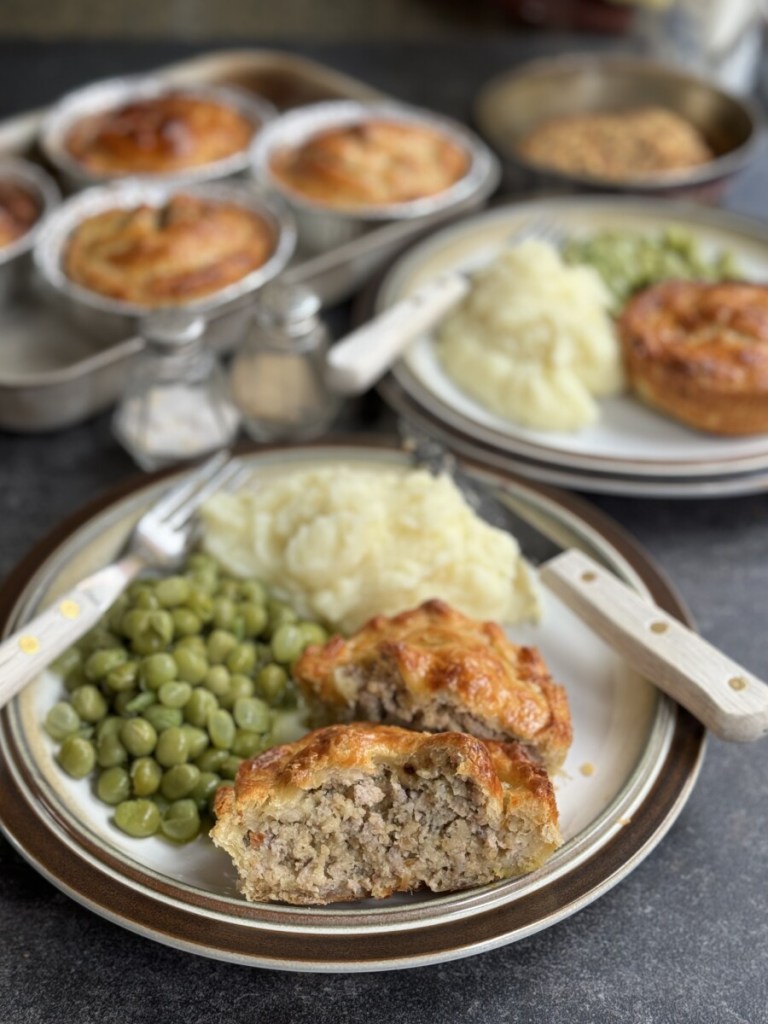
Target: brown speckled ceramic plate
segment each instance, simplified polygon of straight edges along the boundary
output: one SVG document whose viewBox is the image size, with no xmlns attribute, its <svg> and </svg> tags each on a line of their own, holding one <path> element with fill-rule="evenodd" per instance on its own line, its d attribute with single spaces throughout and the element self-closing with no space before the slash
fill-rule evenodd
<svg viewBox="0 0 768 1024">
<path fill-rule="evenodd" d="M 181 949 L 242 964 L 294 970 L 355 971 L 404 968 L 458 958 L 506 944 L 553 925 L 599 897 L 629 873 L 668 831 L 692 790 L 703 752 L 705 730 L 690 716 L 635 675 L 555 599 L 545 594 L 543 619 L 539 626 L 510 629 L 513 639 L 539 645 L 555 676 L 568 687 L 576 737 L 563 772 L 555 780 L 565 844 L 542 869 L 520 878 L 454 894 L 408 896 L 319 909 L 247 903 L 238 894 L 230 860 L 205 837 L 180 848 L 156 838 L 135 841 L 121 834 L 110 821 L 110 810 L 94 798 L 88 782 L 68 779 L 56 766 L 53 747 L 40 725 L 45 712 L 60 694 L 61 681 L 52 673 L 46 673 L 6 708 L 0 718 L 0 823 L 17 850 L 56 886 L 92 910 L 129 929 Z M 0 628 L 6 633 L 34 613 L 39 605 L 114 555 L 135 516 L 156 496 L 164 481 L 152 477 L 133 481 L 92 504 L 56 529 L 22 562 L 0 590 Z M 686 619 L 685 608 L 651 562 L 615 524 L 578 499 L 466 463 L 468 469 L 514 502 L 519 509 L 564 542 L 585 549 L 672 614 Z M 362 444 L 263 449 L 245 457 L 264 473 L 282 473 L 312 461 L 403 467 L 406 457 L 387 446 Z"/>
</svg>

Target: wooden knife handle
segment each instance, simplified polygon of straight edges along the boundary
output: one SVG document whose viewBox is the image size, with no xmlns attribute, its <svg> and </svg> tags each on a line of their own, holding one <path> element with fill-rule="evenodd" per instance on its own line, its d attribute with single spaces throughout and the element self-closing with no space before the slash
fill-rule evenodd
<svg viewBox="0 0 768 1024">
<path fill-rule="evenodd" d="M 719 738 L 731 741 L 753 741 L 768 733 L 768 686 L 697 634 L 662 610 L 585 554 L 576 550 L 569 550 L 541 565 L 539 572 L 542 582 L 637 671 L 688 710 Z"/>
</svg>

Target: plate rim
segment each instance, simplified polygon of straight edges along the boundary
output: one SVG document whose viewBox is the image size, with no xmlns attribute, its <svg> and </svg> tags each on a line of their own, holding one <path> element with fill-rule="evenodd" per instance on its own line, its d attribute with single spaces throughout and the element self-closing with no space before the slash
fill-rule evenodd
<svg viewBox="0 0 768 1024">
<path fill-rule="evenodd" d="M 7 709 L 0 716 L 0 827 L 16 850 L 51 883 L 85 906 L 113 922 L 161 943 L 229 962 L 288 970 L 353 972 L 410 968 L 472 955 L 528 936 L 573 914 L 619 882 L 656 846 L 676 820 L 696 782 L 705 748 L 705 728 L 681 708 L 672 709 L 671 738 L 652 784 L 641 792 L 637 805 L 644 810 L 641 822 L 622 825 L 599 848 L 546 882 L 543 901 L 541 885 L 511 900 L 460 918 L 460 930 L 455 918 L 415 924 L 411 929 L 366 934 L 364 942 L 352 935 L 325 933 L 308 937 L 308 932 L 278 930 L 254 923 L 244 902 L 240 913 L 223 921 L 163 901 L 159 886 L 151 884 L 140 890 L 112 872 L 96 858 L 73 857 L 67 840 L 67 822 L 41 813 L 15 777 L 17 770 L 32 772 L 32 766 L 11 764 L 6 758 L 13 725 Z M 569 512 L 598 535 L 625 561 L 661 607 L 690 624 L 690 614 L 664 574 L 621 526 L 583 499 L 468 459 L 461 461 L 487 475 L 499 477 Z M 0 587 L 0 630 L 6 629 L 35 573 L 85 524 L 121 501 L 179 469 L 143 476 L 132 476 L 79 508 L 45 535 L 20 561 Z M 401 451 L 385 438 L 357 438 L 294 445 L 248 446 L 244 452 L 269 453 L 292 451 L 363 455 L 366 450 Z"/>
<path fill-rule="evenodd" d="M 605 194 L 553 196 L 523 200 L 507 199 L 438 227 L 403 250 L 384 268 L 367 291 L 360 305 L 362 316 L 373 315 L 387 308 L 382 301 L 383 293 L 395 273 L 421 250 L 428 249 L 441 239 L 456 240 L 473 226 L 509 217 L 523 221 L 556 215 L 561 209 L 582 208 L 628 215 L 669 214 L 668 220 L 678 218 L 694 229 L 697 220 L 706 227 L 731 233 L 765 247 L 768 260 L 768 225 L 732 211 L 700 205 L 689 201 Z M 653 476 L 725 476 L 768 468 L 768 434 L 763 452 L 740 455 L 669 459 L 641 458 L 626 460 L 618 456 L 573 452 L 541 443 L 525 436 L 509 435 L 491 426 L 477 422 L 446 404 L 422 385 L 403 358 L 391 368 L 386 380 L 393 378 L 409 397 L 432 416 L 467 436 L 510 455 L 517 455 L 570 470 L 586 470 L 634 477 Z"/>
</svg>

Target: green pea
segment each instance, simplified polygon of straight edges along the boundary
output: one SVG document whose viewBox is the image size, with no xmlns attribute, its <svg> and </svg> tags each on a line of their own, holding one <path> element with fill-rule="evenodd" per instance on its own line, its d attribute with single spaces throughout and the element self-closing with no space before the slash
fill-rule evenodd
<svg viewBox="0 0 768 1024">
<path fill-rule="evenodd" d="M 187 601 L 191 605 L 196 594 L 203 593 L 210 597 L 215 593 L 218 587 L 219 579 L 218 569 L 214 566 L 208 566 L 193 570 L 189 575 L 194 585 L 193 595 Z"/>
<path fill-rule="evenodd" d="M 184 763 L 188 756 L 188 738 L 181 726 L 172 726 L 159 733 L 155 751 L 155 757 L 159 764 L 165 768 Z"/>
<path fill-rule="evenodd" d="M 108 736 L 118 737 L 124 720 L 119 715 L 108 715 L 97 724 L 95 734 L 98 742 Z"/>
<path fill-rule="evenodd" d="M 269 708 L 265 702 L 255 697 L 241 697 L 235 700 L 233 711 L 234 720 L 237 725 L 241 729 L 263 733 L 269 730 L 271 722 L 271 717 Z"/>
<path fill-rule="evenodd" d="M 260 670 L 256 678 L 256 689 L 268 703 L 275 703 L 285 691 L 288 676 L 284 668 L 276 664 L 269 664 Z"/>
<path fill-rule="evenodd" d="M 167 644 L 172 640 L 174 627 L 172 617 L 168 611 L 162 610 L 150 612 L 150 630 L 159 637 Z"/>
<path fill-rule="evenodd" d="M 205 689 L 209 691 L 218 698 L 219 701 L 226 697 L 230 692 L 231 688 L 231 677 L 228 669 L 224 666 L 220 665 L 216 665 L 211 667 L 207 673 L 203 682 Z"/>
<path fill-rule="evenodd" d="M 119 735 L 112 732 L 108 732 L 97 739 L 96 745 L 97 755 L 97 762 L 101 768 L 105 768 L 112 767 L 124 764 L 128 759 L 128 753 Z"/>
<path fill-rule="evenodd" d="M 134 599 L 134 606 L 142 610 L 153 611 L 159 609 L 160 603 L 155 593 L 148 589 L 144 589 Z"/>
<path fill-rule="evenodd" d="M 173 802 L 163 817 L 161 824 L 162 835 L 175 842 L 183 843 L 191 841 L 200 833 L 200 818 L 197 806 L 193 799 L 182 799 Z"/>
<path fill-rule="evenodd" d="M 175 608 L 172 612 L 172 618 L 174 626 L 174 636 L 180 638 L 197 636 L 203 627 L 201 620 L 195 613 L 188 609 L 184 608 Z"/>
<path fill-rule="evenodd" d="M 129 773 L 125 768 L 116 766 L 107 768 L 99 774 L 96 785 L 96 793 L 99 799 L 108 804 L 116 805 L 128 799 L 131 794 L 131 783 Z"/>
<path fill-rule="evenodd" d="M 86 684 L 75 689 L 71 695 L 71 703 L 81 719 L 87 722 L 94 723 L 98 721 L 107 714 L 108 706 L 104 697 L 97 687 L 90 684 Z"/>
<path fill-rule="evenodd" d="M 268 619 L 268 615 L 266 609 L 263 604 L 259 604 L 252 602 L 245 602 L 240 605 L 239 614 L 242 619 L 245 634 L 254 637 L 261 635 L 267 625 Z"/>
<path fill-rule="evenodd" d="M 113 669 L 127 661 L 128 657 L 127 651 L 121 647 L 98 649 L 88 657 L 84 666 L 85 676 L 92 681 L 99 681 L 110 673 Z"/>
<path fill-rule="evenodd" d="M 268 630 L 271 635 L 275 633 L 282 625 L 295 623 L 298 617 L 295 611 L 288 605 L 282 602 L 271 599 L 267 601 L 268 621 Z"/>
<path fill-rule="evenodd" d="M 73 670 L 82 665 L 82 654 L 77 647 L 71 647 L 66 650 L 52 663 L 51 668 L 54 672 L 64 678 Z"/>
<path fill-rule="evenodd" d="M 209 772 L 201 772 L 196 783 L 189 795 L 195 802 L 199 810 L 205 810 L 209 806 L 211 799 L 219 786 L 221 781 L 220 777 L 217 773 L 208 771 Z"/>
<path fill-rule="evenodd" d="M 275 661 L 288 665 L 302 654 L 303 646 L 302 637 L 299 627 L 293 623 L 285 623 L 278 628 L 272 636 L 271 643 L 272 654 Z"/>
<path fill-rule="evenodd" d="M 161 607 L 166 608 L 174 608 L 184 604 L 188 599 L 192 589 L 190 581 L 184 577 L 176 575 L 168 577 L 159 581 L 155 589 L 155 593 Z"/>
<path fill-rule="evenodd" d="M 163 683 L 158 692 L 158 696 L 160 701 L 164 706 L 174 708 L 183 708 L 189 700 L 192 693 L 192 687 L 188 682 L 174 681 Z"/>
<path fill-rule="evenodd" d="M 231 677 L 229 693 L 221 701 L 222 705 L 229 710 L 233 708 L 236 701 L 242 698 L 246 698 L 253 697 L 255 690 L 255 683 L 250 677 L 240 674 L 236 674 Z"/>
<path fill-rule="evenodd" d="M 235 647 L 227 656 L 225 663 L 230 672 L 235 673 L 246 674 L 255 670 L 257 657 L 255 645 L 251 642 L 244 642 Z"/>
<path fill-rule="evenodd" d="M 302 621 L 298 625 L 303 648 L 313 645 L 324 645 L 328 639 L 328 633 L 322 626 L 317 623 L 306 621 Z"/>
<path fill-rule="evenodd" d="M 153 691 L 145 691 L 135 695 L 129 700 L 124 703 L 123 708 L 125 712 L 133 714 L 140 714 L 156 703 L 156 697 Z"/>
<path fill-rule="evenodd" d="M 218 569 L 218 565 L 215 559 L 205 552 L 201 551 L 190 552 L 186 560 L 185 569 L 190 572 L 200 569 L 209 568 Z"/>
<path fill-rule="evenodd" d="M 74 707 L 69 702 L 61 701 L 53 705 L 49 710 L 45 719 L 45 730 L 53 739 L 60 741 L 77 732 L 81 725 L 81 719 Z"/>
<path fill-rule="evenodd" d="M 213 617 L 213 599 L 210 593 L 197 586 L 193 586 L 192 591 L 187 602 L 187 606 L 200 620 L 204 624 L 210 623 Z"/>
<path fill-rule="evenodd" d="M 191 725 L 202 729 L 206 725 L 208 714 L 218 706 L 218 701 L 214 694 L 206 688 L 195 687 L 183 709 L 184 719 Z"/>
<path fill-rule="evenodd" d="M 222 750 L 212 747 L 210 747 L 195 759 L 195 763 L 203 773 L 210 772 L 218 774 L 222 766 L 229 756 L 228 750 Z"/>
<path fill-rule="evenodd" d="M 173 653 L 173 658 L 176 664 L 179 678 L 186 682 L 194 684 L 200 683 L 206 676 L 209 667 L 206 659 L 195 651 L 185 648 L 177 648 Z"/>
<path fill-rule="evenodd" d="M 186 723 L 181 726 L 187 738 L 188 756 L 189 760 L 194 760 L 204 752 L 209 747 L 209 736 L 205 729 Z"/>
<path fill-rule="evenodd" d="M 107 615 L 107 623 L 109 628 L 112 633 L 120 635 L 122 632 L 122 620 L 125 613 L 130 606 L 130 600 L 127 594 L 123 594 L 114 602 Z"/>
<path fill-rule="evenodd" d="M 219 596 L 214 599 L 213 606 L 213 622 L 217 629 L 227 629 L 231 628 L 236 612 L 236 607 L 234 602 L 231 598 Z"/>
<path fill-rule="evenodd" d="M 208 714 L 207 730 L 213 745 L 219 749 L 230 749 L 235 737 L 236 729 L 233 717 L 227 710 L 220 708 Z"/>
<path fill-rule="evenodd" d="M 200 769 L 193 764 L 186 763 L 172 766 L 164 772 L 161 783 L 160 791 L 168 800 L 175 801 L 190 795 L 200 776 Z"/>
<path fill-rule="evenodd" d="M 113 693 L 118 693 L 133 689 L 135 687 L 138 676 L 138 664 L 134 661 L 126 661 L 110 671 L 107 675 L 104 681 L 106 688 Z"/>
<path fill-rule="evenodd" d="M 207 649 L 206 642 L 200 634 L 180 637 L 175 644 L 175 649 L 179 650 L 183 649 L 187 650 L 191 650 L 203 657 L 207 657 Z"/>
<path fill-rule="evenodd" d="M 64 685 L 67 692 L 71 694 L 75 690 L 80 687 L 89 683 L 89 681 L 85 675 L 84 669 L 82 665 L 78 665 L 71 669 L 67 674 L 64 680 Z"/>
<path fill-rule="evenodd" d="M 241 763 L 246 759 L 235 755 L 229 755 L 221 765 L 220 772 L 223 779 L 229 779 L 234 780 Z"/>
<path fill-rule="evenodd" d="M 133 795 L 140 797 L 150 796 L 159 790 L 163 772 L 162 768 L 152 757 L 138 757 L 130 766 L 130 776 Z"/>
<path fill-rule="evenodd" d="M 213 629 L 210 634 L 207 643 L 207 652 L 209 661 L 212 665 L 216 665 L 224 663 L 227 657 L 238 645 L 238 640 L 232 633 L 221 629 Z"/>
<path fill-rule="evenodd" d="M 78 779 L 86 777 L 94 769 L 96 762 L 96 752 L 93 744 L 89 740 L 76 735 L 65 738 L 58 753 L 58 762 L 67 774 Z"/>
<path fill-rule="evenodd" d="M 120 649 L 120 638 L 103 625 L 99 624 L 82 638 L 79 642 L 78 647 L 86 659 L 92 654 L 100 650 L 109 649 Z"/>
<path fill-rule="evenodd" d="M 151 754 L 155 748 L 158 737 L 157 732 L 150 722 L 143 718 L 134 718 L 123 722 L 120 734 L 121 741 L 130 755 L 134 757 L 141 757 Z"/>
<path fill-rule="evenodd" d="M 155 703 L 148 707 L 142 712 L 143 716 L 155 729 L 159 733 L 171 727 L 180 727 L 183 722 L 183 713 L 181 709 L 173 708 L 168 708 L 161 704 Z"/>
<path fill-rule="evenodd" d="M 122 716 L 126 715 L 130 713 L 130 706 L 135 699 L 139 694 L 138 690 L 132 689 L 115 694 L 112 701 L 112 705 L 113 709 L 117 715 Z"/>
<path fill-rule="evenodd" d="M 240 595 L 243 600 L 259 605 L 265 605 L 267 598 L 267 593 L 265 588 L 259 581 L 253 580 L 247 580 L 240 583 Z"/>
<path fill-rule="evenodd" d="M 131 646 L 134 653 L 146 657 L 164 650 L 167 646 L 167 642 L 160 636 L 154 632 L 149 630 L 132 639 Z"/>
<path fill-rule="evenodd" d="M 154 834 L 158 831 L 161 821 L 160 811 L 151 800 L 144 798 L 140 798 L 132 800 L 126 800 L 116 806 L 114 817 L 115 824 L 125 833 L 135 838 L 145 838 Z"/>
<path fill-rule="evenodd" d="M 264 737 L 260 732 L 238 729 L 232 747 L 232 753 L 241 758 L 251 758 L 262 751 Z"/>
<path fill-rule="evenodd" d="M 148 688 L 154 690 L 159 690 L 164 684 L 177 678 L 178 672 L 176 661 L 171 655 L 165 652 L 158 652 L 143 658 L 140 665 L 140 677 Z"/>
<path fill-rule="evenodd" d="M 150 622 L 148 611 L 136 608 L 127 611 L 122 617 L 120 630 L 124 636 L 132 640 L 144 634 L 149 630 Z"/>
</svg>

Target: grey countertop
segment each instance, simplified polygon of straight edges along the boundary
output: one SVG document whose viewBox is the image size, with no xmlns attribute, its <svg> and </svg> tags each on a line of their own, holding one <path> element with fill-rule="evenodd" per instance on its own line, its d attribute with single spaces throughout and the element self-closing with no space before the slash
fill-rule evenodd
<svg viewBox="0 0 768 1024">
<path fill-rule="evenodd" d="M 700 780 L 680 817 L 658 848 L 610 893 L 551 929 L 502 949 L 451 963 L 394 973 L 339 976 L 284 974 L 199 958 L 125 931 L 56 891 L 0 837 L 0 1020 L 11 1024 L 63 1021 L 79 1024 L 172 1021 L 200 1024 L 252 1022 L 438 1022 L 507 1021 L 582 1024 L 589 1022 L 759 1024 L 768 1020 L 768 751 L 765 743 L 740 747 L 710 740 Z M 768 587 L 768 494 L 733 499 L 682 501 L 593 496 L 591 500 L 630 531 L 671 578 L 707 637 L 761 676 L 768 676 L 765 636 Z M 28 548 L 77 507 L 136 470 L 111 438 L 106 416 L 53 436 L 0 435 L 0 577 L 5 575 Z M 296 49 L 407 99 L 467 118 L 472 94 L 490 75 L 535 52 L 556 51 L 574 43 L 561 37 L 506 36 L 427 44 L 307 44 Z M 173 44 L 0 44 L 0 117 L 47 102 L 69 87 L 95 77 L 152 67 L 201 49 Z M 767 219 L 768 158 L 764 156 L 728 191 L 726 206 Z M 356 421 L 378 431 L 388 429 L 388 416 L 372 401 L 353 410 Z M 347 310 L 336 311 L 333 323 L 343 325 Z M 580 49 L 604 44 L 581 37 Z"/>
</svg>

